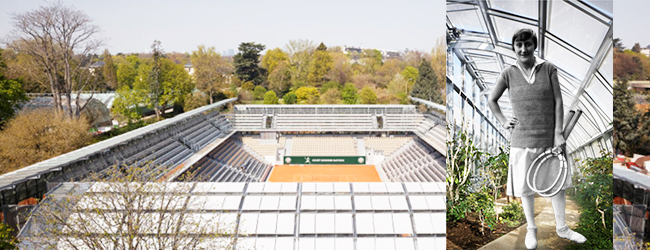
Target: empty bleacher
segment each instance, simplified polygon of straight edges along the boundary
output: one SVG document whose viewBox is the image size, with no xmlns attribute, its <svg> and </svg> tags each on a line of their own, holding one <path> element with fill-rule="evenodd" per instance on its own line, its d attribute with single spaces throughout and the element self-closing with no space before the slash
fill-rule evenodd
<svg viewBox="0 0 650 250">
<path fill-rule="evenodd" d="M 412 137 L 398 136 L 396 137 L 364 137 L 363 139 L 365 144 L 367 148 L 370 148 L 376 151 L 382 151 L 385 156 L 390 156 L 393 152 L 413 139 Z"/>
<path fill-rule="evenodd" d="M 93 159 L 87 163 L 65 172 L 52 181 L 59 181 L 80 180 L 93 173 L 103 174 L 110 166 L 133 166 L 137 167 L 149 164 L 157 167 L 152 170 L 150 178 L 155 179 L 160 179 L 169 171 L 189 158 L 195 153 L 218 138 L 222 138 L 229 134 L 232 128 L 227 122 L 226 119 L 216 112 L 198 115 L 151 133 L 142 136 L 115 147 L 101 156 Z"/>
<path fill-rule="evenodd" d="M 292 138 L 292 150 L 291 155 L 298 156 L 358 156 L 358 151 L 356 145 L 356 139 L 350 136 L 320 137 L 322 136 L 296 136 Z"/>
<path fill-rule="evenodd" d="M 394 153 L 381 163 L 381 167 L 390 181 L 403 182 L 440 182 L 445 181 L 446 161 L 445 156 L 416 139 L 410 141 L 394 152 Z"/>
<path fill-rule="evenodd" d="M 265 114 L 241 114 L 239 113 L 234 115 L 230 115 L 227 117 L 230 124 L 232 124 L 237 130 L 244 131 L 256 131 L 261 130 L 265 128 Z"/>
<path fill-rule="evenodd" d="M 270 173 L 271 169 L 271 164 L 265 162 L 260 155 L 242 143 L 240 138 L 234 137 L 225 141 L 206 156 L 193 165 L 188 171 L 194 174 L 193 180 L 216 182 L 258 182 L 265 181 Z"/>
<path fill-rule="evenodd" d="M 435 116 L 428 114 L 423 115 L 425 118 L 420 124 L 414 131 L 418 136 L 428 143 L 438 151 L 443 153 L 446 152 L 446 138 L 447 136 L 446 123 L 439 118 Z"/>
<path fill-rule="evenodd" d="M 276 153 L 278 148 L 284 148 L 286 139 L 286 137 L 280 137 L 277 143 L 261 142 L 260 136 L 242 136 L 241 138 L 244 145 L 246 145 L 259 154 L 263 156 L 274 156 Z"/>
<path fill-rule="evenodd" d="M 282 131 L 348 131 L 371 130 L 376 128 L 373 122 L 374 116 L 371 114 L 275 114 L 275 129 Z"/>
</svg>

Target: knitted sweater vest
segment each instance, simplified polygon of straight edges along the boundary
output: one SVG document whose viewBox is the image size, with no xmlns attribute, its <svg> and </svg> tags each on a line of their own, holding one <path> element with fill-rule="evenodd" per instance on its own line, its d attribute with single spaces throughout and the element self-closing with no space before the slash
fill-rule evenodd
<svg viewBox="0 0 650 250">
<path fill-rule="evenodd" d="M 535 73 L 535 79 L 532 85 L 527 82 L 520 69 L 513 65 L 503 71 L 505 81 L 508 87 L 510 100 L 513 108 L 514 116 L 518 118 L 519 122 L 512 131 L 511 142 L 511 147 L 526 148 L 539 148 L 552 147 L 554 142 L 555 122 L 555 103 L 551 80 L 551 74 L 557 72 L 555 66 L 549 62 L 544 62 L 538 68 Z"/>
</svg>

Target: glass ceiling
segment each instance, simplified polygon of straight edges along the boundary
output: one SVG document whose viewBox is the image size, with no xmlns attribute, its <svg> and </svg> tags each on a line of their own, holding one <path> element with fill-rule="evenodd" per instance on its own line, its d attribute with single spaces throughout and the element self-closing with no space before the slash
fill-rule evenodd
<svg viewBox="0 0 650 250">
<path fill-rule="evenodd" d="M 516 57 L 511 48 L 511 37 L 518 28 L 530 28 L 536 31 L 539 39 L 536 55 L 543 59 L 548 60 L 557 66 L 563 99 L 565 115 L 570 110 L 580 109 L 585 112 L 567 142 L 569 151 L 582 147 L 612 129 L 612 33 L 613 1 L 557 0 L 552 1 L 472 0 L 447 0 L 447 22 L 448 30 L 456 30 L 458 35 L 457 39 L 450 41 L 448 45 L 452 52 L 477 76 L 476 82 L 483 95 L 489 95 L 500 72 L 515 62 Z M 507 91 L 499 102 L 506 116 L 513 115 Z"/>
</svg>

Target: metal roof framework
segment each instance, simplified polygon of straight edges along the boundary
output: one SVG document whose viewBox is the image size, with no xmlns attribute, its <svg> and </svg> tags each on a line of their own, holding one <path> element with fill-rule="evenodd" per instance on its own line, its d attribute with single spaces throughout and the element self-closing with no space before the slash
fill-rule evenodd
<svg viewBox="0 0 650 250">
<path fill-rule="evenodd" d="M 263 249 L 267 250 L 308 249 L 414 249 L 446 249 L 446 217 L 445 184 L 441 182 L 407 183 L 385 182 L 366 183 L 362 182 L 344 183 L 256 183 L 161 183 L 131 184 L 138 191 L 137 185 L 156 185 L 162 187 L 149 189 L 140 195 L 156 200 L 165 195 L 176 204 L 188 204 L 185 216 L 189 218 L 207 219 L 214 217 L 230 227 L 224 230 L 235 237 L 214 240 L 238 240 L 234 249 Z M 119 204 L 102 202 L 102 198 L 115 190 L 125 191 L 122 182 L 113 187 L 111 183 L 63 183 L 50 192 L 51 203 L 66 199 L 76 200 L 68 196 L 84 195 L 70 212 L 70 218 L 91 215 L 99 210 L 105 211 L 102 216 L 94 216 L 92 221 L 106 226 L 115 224 L 109 215 L 124 208 Z M 40 227 L 31 218 L 21 233 L 21 237 L 28 237 Z M 153 214 L 167 211 L 149 207 Z M 96 232 L 105 237 L 104 231 L 112 229 L 103 228 Z M 177 209 L 184 206 L 172 205 L 165 209 Z M 63 242 L 59 241 L 59 249 L 67 249 Z M 159 206 L 155 201 L 147 204 Z M 33 214 L 39 214 L 38 207 Z M 145 213 L 141 218 L 148 218 Z"/>
<path fill-rule="evenodd" d="M 589 148 L 589 155 L 594 155 L 594 144 L 611 151 L 611 136 L 605 135 L 612 132 L 613 68 L 612 69 L 613 1 L 562 0 L 552 1 L 544 0 L 530 1 L 480 0 L 447 0 L 447 20 L 448 34 L 448 65 L 447 74 L 453 85 L 456 92 L 477 104 L 473 106 L 487 109 L 486 99 L 503 69 L 515 63 L 516 57 L 511 47 L 511 37 L 518 28 L 529 28 L 535 30 L 538 36 L 537 56 L 556 65 L 561 86 L 565 115 L 570 110 L 580 109 L 585 112 L 567 142 L 569 152 L 575 153 Z M 513 115 L 507 91 L 498 102 L 507 117 Z M 485 117 L 493 124 L 499 124 L 490 114 Z M 500 134 L 505 138 L 508 132 L 497 126 Z"/>
</svg>

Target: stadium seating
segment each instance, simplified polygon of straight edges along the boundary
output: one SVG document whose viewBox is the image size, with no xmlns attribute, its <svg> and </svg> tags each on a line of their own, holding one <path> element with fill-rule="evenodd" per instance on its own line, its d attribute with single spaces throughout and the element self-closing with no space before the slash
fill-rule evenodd
<svg viewBox="0 0 650 250">
<path fill-rule="evenodd" d="M 283 148 L 285 145 L 286 137 L 280 137 L 277 143 L 261 143 L 259 137 L 255 136 L 256 137 L 250 136 L 242 136 L 241 138 L 244 145 L 249 147 L 260 155 L 263 156 L 275 156 L 278 148 Z"/>
<path fill-rule="evenodd" d="M 375 129 L 372 114 L 316 114 L 275 114 L 275 129 L 282 131 L 331 131 L 335 130 L 344 131 L 370 130 Z"/>
<path fill-rule="evenodd" d="M 440 182 L 445 181 L 445 156 L 428 147 L 423 143 L 418 140 L 412 140 L 404 145 L 389 157 L 385 161 L 381 163 L 381 167 L 391 181 L 404 182 Z"/>
<path fill-rule="evenodd" d="M 308 136 L 296 136 L 292 138 L 292 150 L 291 155 L 298 156 L 355 156 L 359 155 L 356 145 L 356 139 L 350 136 L 330 137 Z"/>
<path fill-rule="evenodd" d="M 376 151 L 382 151 L 385 156 L 389 156 L 396 150 L 413 139 L 410 137 L 406 137 L 400 136 L 398 137 L 364 137 L 363 139 L 365 144 L 367 148 L 370 148 Z"/>
<path fill-rule="evenodd" d="M 194 180 L 208 181 L 213 182 L 258 182 L 265 181 L 270 173 L 271 169 L 271 164 L 265 162 L 261 156 L 250 148 L 242 143 L 240 138 L 234 137 L 225 141 L 206 156 L 193 165 L 188 171 L 195 175 Z"/>
</svg>

